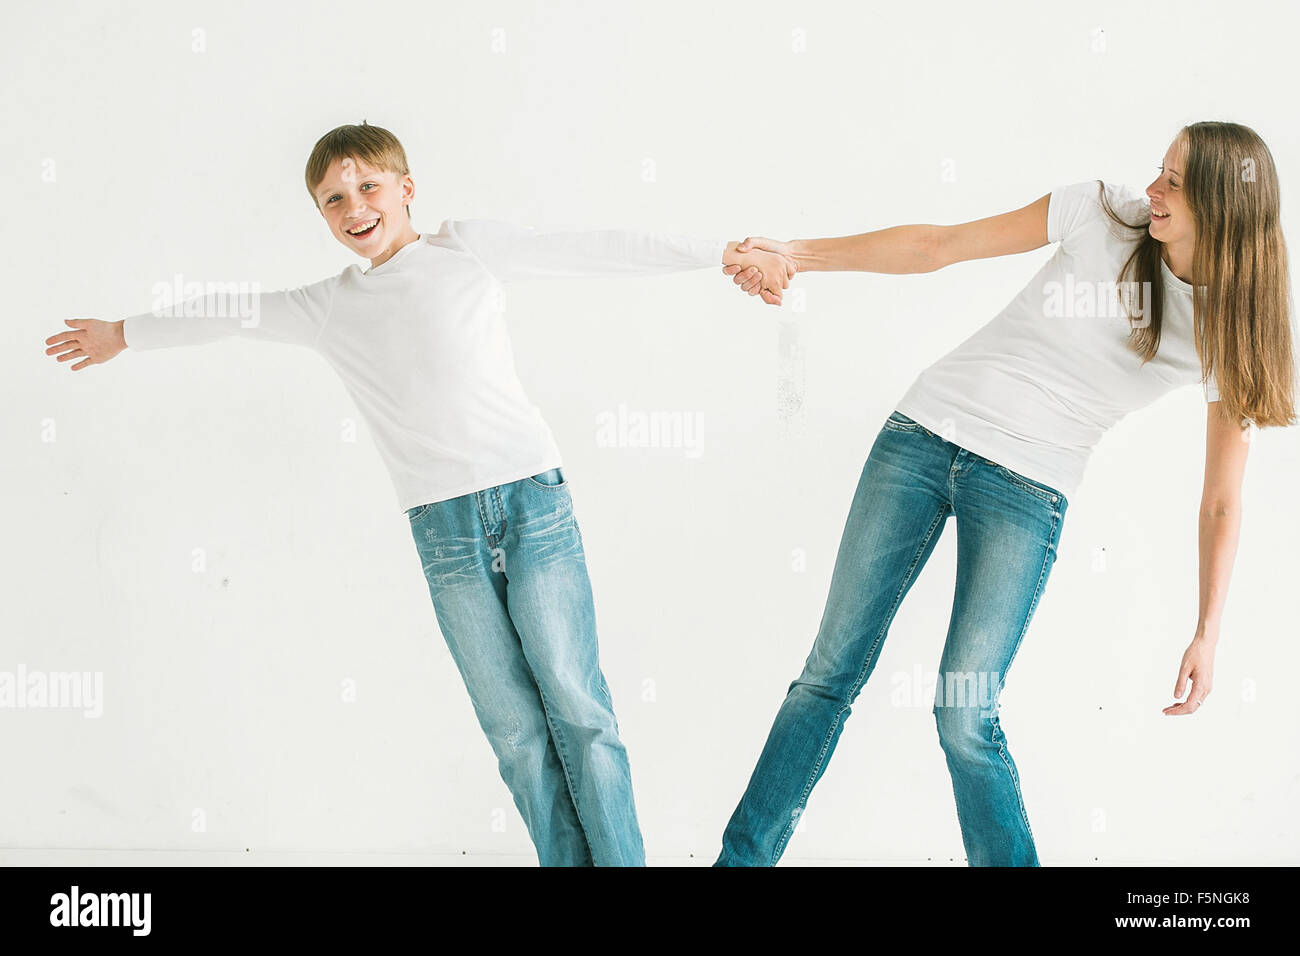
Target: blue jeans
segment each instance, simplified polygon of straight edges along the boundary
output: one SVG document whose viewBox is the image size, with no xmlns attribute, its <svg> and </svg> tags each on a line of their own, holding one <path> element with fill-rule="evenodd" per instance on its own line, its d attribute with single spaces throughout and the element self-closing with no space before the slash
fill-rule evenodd
<svg viewBox="0 0 1300 956">
<path fill-rule="evenodd" d="M 408 514 L 441 631 L 467 688 L 478 720 L 496 755 L 501 774 L 528 829 L 541 865 L 644 865 L 644 850 L 634 804 L 628 757 L 619 736 L 611 695 L 599 665 L 593 600 L 582 543 L 567 482 L 559 467 L 532 477 L 411 509 Z"/>
<path fill-rule="evenodd" d="M 784 851 L 813 788 L 824 771 L 857 696 L 872 671 L 894 615 L 933 550 L 949 516 L 957 515 L 957 563 L 954 601 L 938 677 L 933 714 L 951 778 L 967 860 L 971 866 L 1039 866 L 1016 768 L 997 717 L 997 699 L 1053 566 L 1068 501 L 1059 492 L 956 445 L 895 410 L 884 423 L 867 458 L 845 526 L 819 631 L 799 678 L 790 685 L 746 789 L 725 830 L 717 866 L 774 866 Z"/>
</svg>

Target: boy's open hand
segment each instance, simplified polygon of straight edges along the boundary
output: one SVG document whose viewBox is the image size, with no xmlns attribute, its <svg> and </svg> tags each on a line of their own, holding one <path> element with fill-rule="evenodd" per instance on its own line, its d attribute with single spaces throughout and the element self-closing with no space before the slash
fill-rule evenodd
<svg viewBox="0 0 1300 956">
<path fill-rule="evenodd" d="M 103 363 L 114 357 L 126 348 L 122 321 L 110 322 L 93 319 L 66 319 L 65 323 L 74 329 L 56 334 L 46 339 L 46 355 L 58 354 L 58 361 L 63 362 L 78 358 L 83 360 L 70 367 L 75 371 L 90 365 Z"/>
<path fill-rule="evenodd" d="M 767 304 L 780 305 L 782 300 L 781 294 L 797 271 L 797 263 L 787 244 L 764 238 L 750 237 L 738 244 L 730 244 L 724 257 L 724 274 L 734 276 L 734 282 L 750 295 L 760 295 Z"/>
</svg>

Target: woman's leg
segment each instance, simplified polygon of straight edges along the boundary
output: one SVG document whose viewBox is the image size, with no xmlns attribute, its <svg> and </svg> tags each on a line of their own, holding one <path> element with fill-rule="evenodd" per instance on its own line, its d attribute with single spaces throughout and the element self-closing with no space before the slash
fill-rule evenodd
<svg viewBox="0 0 1300 956">
<path fill-rule="evenodd" d="M 629 759 L 620 737 L 611 694 L 599 664 L 594 602 L 582 543 L 568 486 L 558 469 L 502 487 L 508 520 L 502 546 L 508 608 L 542 699 L 551 735 L 595 866 L 643 866 L 645 861 L 642 837 L 635 809 Z"/>
<path fill-rule="evenodd" d="M 957 538 L 957 570 L 953 609 L 936 687 L 935 720 L 951 777 L 967 859 L 971 866 L 1035 866 L 1039 863 L 1019 782 L 1019 776 L 998 720 L 998 697 L 1054 564 L 1067 501 L 1058 491 L 1027 479 L 981 457 L 967 454 L 954 469 L 953 483 Z"/>
<path fill-rule="evenodd" d="M 721 852 L 715 866 L 773 866 L 780 858 L 815 785 L 825 769 L 859 691 L 871 673 L 895 613 L 934 548 L 951 511 L 948 480 L 955 447 L 896 412 L 887 419 L 868 456 L 846 522 L 819 631 L 800 676 L 789 687 L 747 787 L 724 832 Z"/>
<path fill-rule="evenodd" d="M 535 846 L 540 865 L 590 865 L 594 862 L 571 798 L 565 772 L 552 740 L 542 700 L 507 606 L 505 575 L 501 573 L 499 544 L 502 531 L 501 488 L 492 488 L 412 510 L 410 518 L 413 536 L 425 572 L 440 629 L 462 677 L 481 726 L 497 756 L 500 774 L 509 788 Z"/>
</svg>

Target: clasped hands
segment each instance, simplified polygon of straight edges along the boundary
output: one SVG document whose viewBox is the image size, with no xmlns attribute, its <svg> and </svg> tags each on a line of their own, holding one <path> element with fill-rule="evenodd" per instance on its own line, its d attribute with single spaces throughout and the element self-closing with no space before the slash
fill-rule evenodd
<svg viewBox="0 0 1300 956">
<path fill-rule="evenodd" d="M 767 304 L 781 305 L 783 291 L 799 269 L 790 243 L 759 237 L 749 237 L 739 243 L 729 242 L 723 256 L 724 274 L 732 276 L 734 282 L 750 295 L 760 295 Z"/>
</svg>

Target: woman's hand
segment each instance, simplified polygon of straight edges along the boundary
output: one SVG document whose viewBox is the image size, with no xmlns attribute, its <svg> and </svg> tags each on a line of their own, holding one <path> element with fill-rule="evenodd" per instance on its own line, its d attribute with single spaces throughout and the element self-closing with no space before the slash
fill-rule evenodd
<svg viewBox="0 0 1300 956">
<path fill-rule="evenodd" d="M 751 237 L 740 243 L 729 244 L 724 259 L 724 274 L 734 276 L 733 281 L 750 295 L 761 295 L 765 302 L 776 305 L 781 305 L 781 291 L 788 287 L 789 280 L 797 271 L 797 265 L 793 256 L 788 253 L 788 244 L 763 238 Z"/>
<path fill-rule="evenodd" d="M 1216 644 L 1216 638 L 1206 635 L 1197 635 L 1183 654 L 1174 691 L 1175 698 L 1182 696 L 1190 679 L 1192 685 L 1186 700 L 1163 708 L 1164 715 L 1178 715 L 1198 712 L 1212 687 L 1213 673 L 1213 662 Z"/>
<path fill-rule="evenodd" d="M 79 357 L 83 360 L 70 367 L 75 371 L 93 364 L 102 364 L 114 357 L 126 348 L 122 320 L 112 322 L 93 319 L 66 319 L 65 323 L 74 329 L 56 334 L 45 340 L 47 355 L 58 353 L 58 362 L 65 362 Z"/>
</svg>

